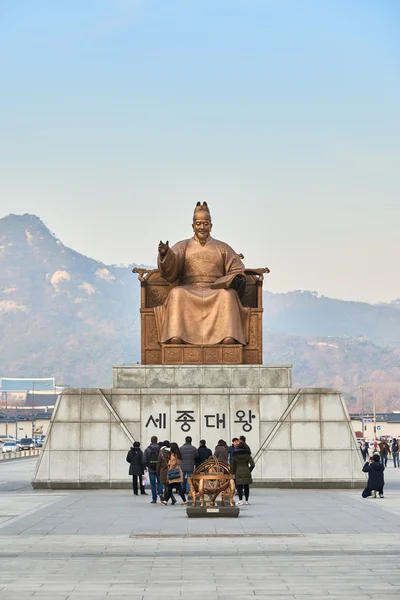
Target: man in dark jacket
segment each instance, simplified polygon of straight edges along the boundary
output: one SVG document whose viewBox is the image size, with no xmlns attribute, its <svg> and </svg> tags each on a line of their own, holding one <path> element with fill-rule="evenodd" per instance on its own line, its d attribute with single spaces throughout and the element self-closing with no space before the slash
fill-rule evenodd
<svg viewBox="0 0 400 600">
<path fill-rule="evenodd" d="M 189 494 L 189 490 L 188 479 L 193 473 L 195 468 L 196 461 L 198 457 L 198 450 L 192 444 L 192 439 L 189 435 L 185 439 L 185 443 L 180 449 L 182 457 L 181 468 L 183 476 L 182 488 L 185 494 Z"/>
<path fill-rule="evenodd" d="M 200 445 L 198 449 L 198 457 L 196 461 L 196 466 L 198 466 L 204 462 L 211 456 L 212 456 L 212 452 L 211 449 L 207 448 L 205 440 L 200 440 Z"/>
<path fill-rule="evenodd" d="M 378 492 L 380 498 L 383 498 L 384 476 L 384 465 L 380 461 L 380 457 L 378 454 L 374 454 L 370 460 L 366 462 L 362 470 L 368 474 L 368 478 L 367 487 L 363 490 L 362 495 L 363 498 L 366 498 L 372 495 L 376 499 L 376 492 Z"/>
<path fill-rule="evenodd" d="M 246 436 L 242 435 L 239 438 L 239 443 L 243 443 L 246 447 L 246 448 L 251 455 L 251 450 L 247 443 L 246 442 Z"/>
<path fill-rule="evenodd" d="M 157 503 L 157 496 L 162 495 L 163 491 L 163 487 L 158 476 L 156 472 L 158 457 L 160 451 L 160 447 L 158 443 L 158 439 L 156 436 L 152 436 L 150 445 L 145 449 L 144 454 L 144 463 L 149 472 L 149 476 L 152 495 L 152 499 L 151 503 Z"/>
</svg>

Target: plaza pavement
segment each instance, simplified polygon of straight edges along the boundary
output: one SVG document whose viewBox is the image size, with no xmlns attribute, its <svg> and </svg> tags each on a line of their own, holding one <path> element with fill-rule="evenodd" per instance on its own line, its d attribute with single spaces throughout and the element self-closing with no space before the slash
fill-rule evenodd
<svg viewBox="0 0 400 600">
<path fill-rule="evenodd" d="M 182 598 L 208 600 L 274 598 L 278 600 L 335 600 L 390 599 L 400 595 L 400 470 L 394 470 L 390 462 L 386 474 L 387 483 L 383 500 L 361 499 L 359 491 L 344 491 L 258 489 L 252 490 L 252 506 L 243 506 L 239 519 L 187 519 L 184 508 L 150 504 L 151 496 L 134 497 L 128 490 L 103 491 L 33 491 L 29 485 L 36 459 L 23 459 L 0 464 L 0 598 L 74 600 Z"/>
</svg>

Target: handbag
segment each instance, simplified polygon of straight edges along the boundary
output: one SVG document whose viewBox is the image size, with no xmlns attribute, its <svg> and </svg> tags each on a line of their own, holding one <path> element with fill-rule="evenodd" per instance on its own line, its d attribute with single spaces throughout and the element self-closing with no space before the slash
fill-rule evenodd
<svg viewBox="0 0 400 600">
<path fill-rule="evenodd" d="M 180 468 L 172 468 L 174 469 L 169 469 L 168 471 L 167 478 L 168 476 L 168 481 L 171 481 L 179 479 L 181 475 L 181 471 Z"/>
</svg>

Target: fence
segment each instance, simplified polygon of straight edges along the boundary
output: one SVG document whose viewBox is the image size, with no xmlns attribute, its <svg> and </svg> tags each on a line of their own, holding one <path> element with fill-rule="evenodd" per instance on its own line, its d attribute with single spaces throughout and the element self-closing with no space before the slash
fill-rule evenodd
<svg viewBox="0 0 400 600">
<path fill-rule="evenodd" d="M 16 452 L 9 452 L 5 453 L 1 452 L 0 455 L 0 461 L 21 458 L 25 458 L 39 455 L 41 450 L 37 449 L 29 449 L 31 450 L 27 450 Z"/>
</svg>

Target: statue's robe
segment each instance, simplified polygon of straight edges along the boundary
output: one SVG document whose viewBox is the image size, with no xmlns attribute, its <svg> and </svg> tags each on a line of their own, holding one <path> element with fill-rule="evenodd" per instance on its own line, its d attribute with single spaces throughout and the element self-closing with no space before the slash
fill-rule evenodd
<svg viewBox="0 0 400 600">
<path fill-rule="evenodd" d="M 249 338 L 249 309 L 242 306 L 236 291 L 229 287 L 236 275 L 244 275 L 244 266 L 236 252 L 227 244 L 209 237 L 204 246 L 194 237 L 188 240 L 180 241 L 171 248 L 164 257 L 158 259 L 158 267 L 162 276 L 171 283 L 178 283 L 171 290 L 164 304 L 155 308 L 156 321 L 159 341 L 164 344 L 173 337 L 179 337 L 186 343 L 200 345 L 220 343 L 225 337 L 231 337 L 244 346 Z"/>
</svg>

